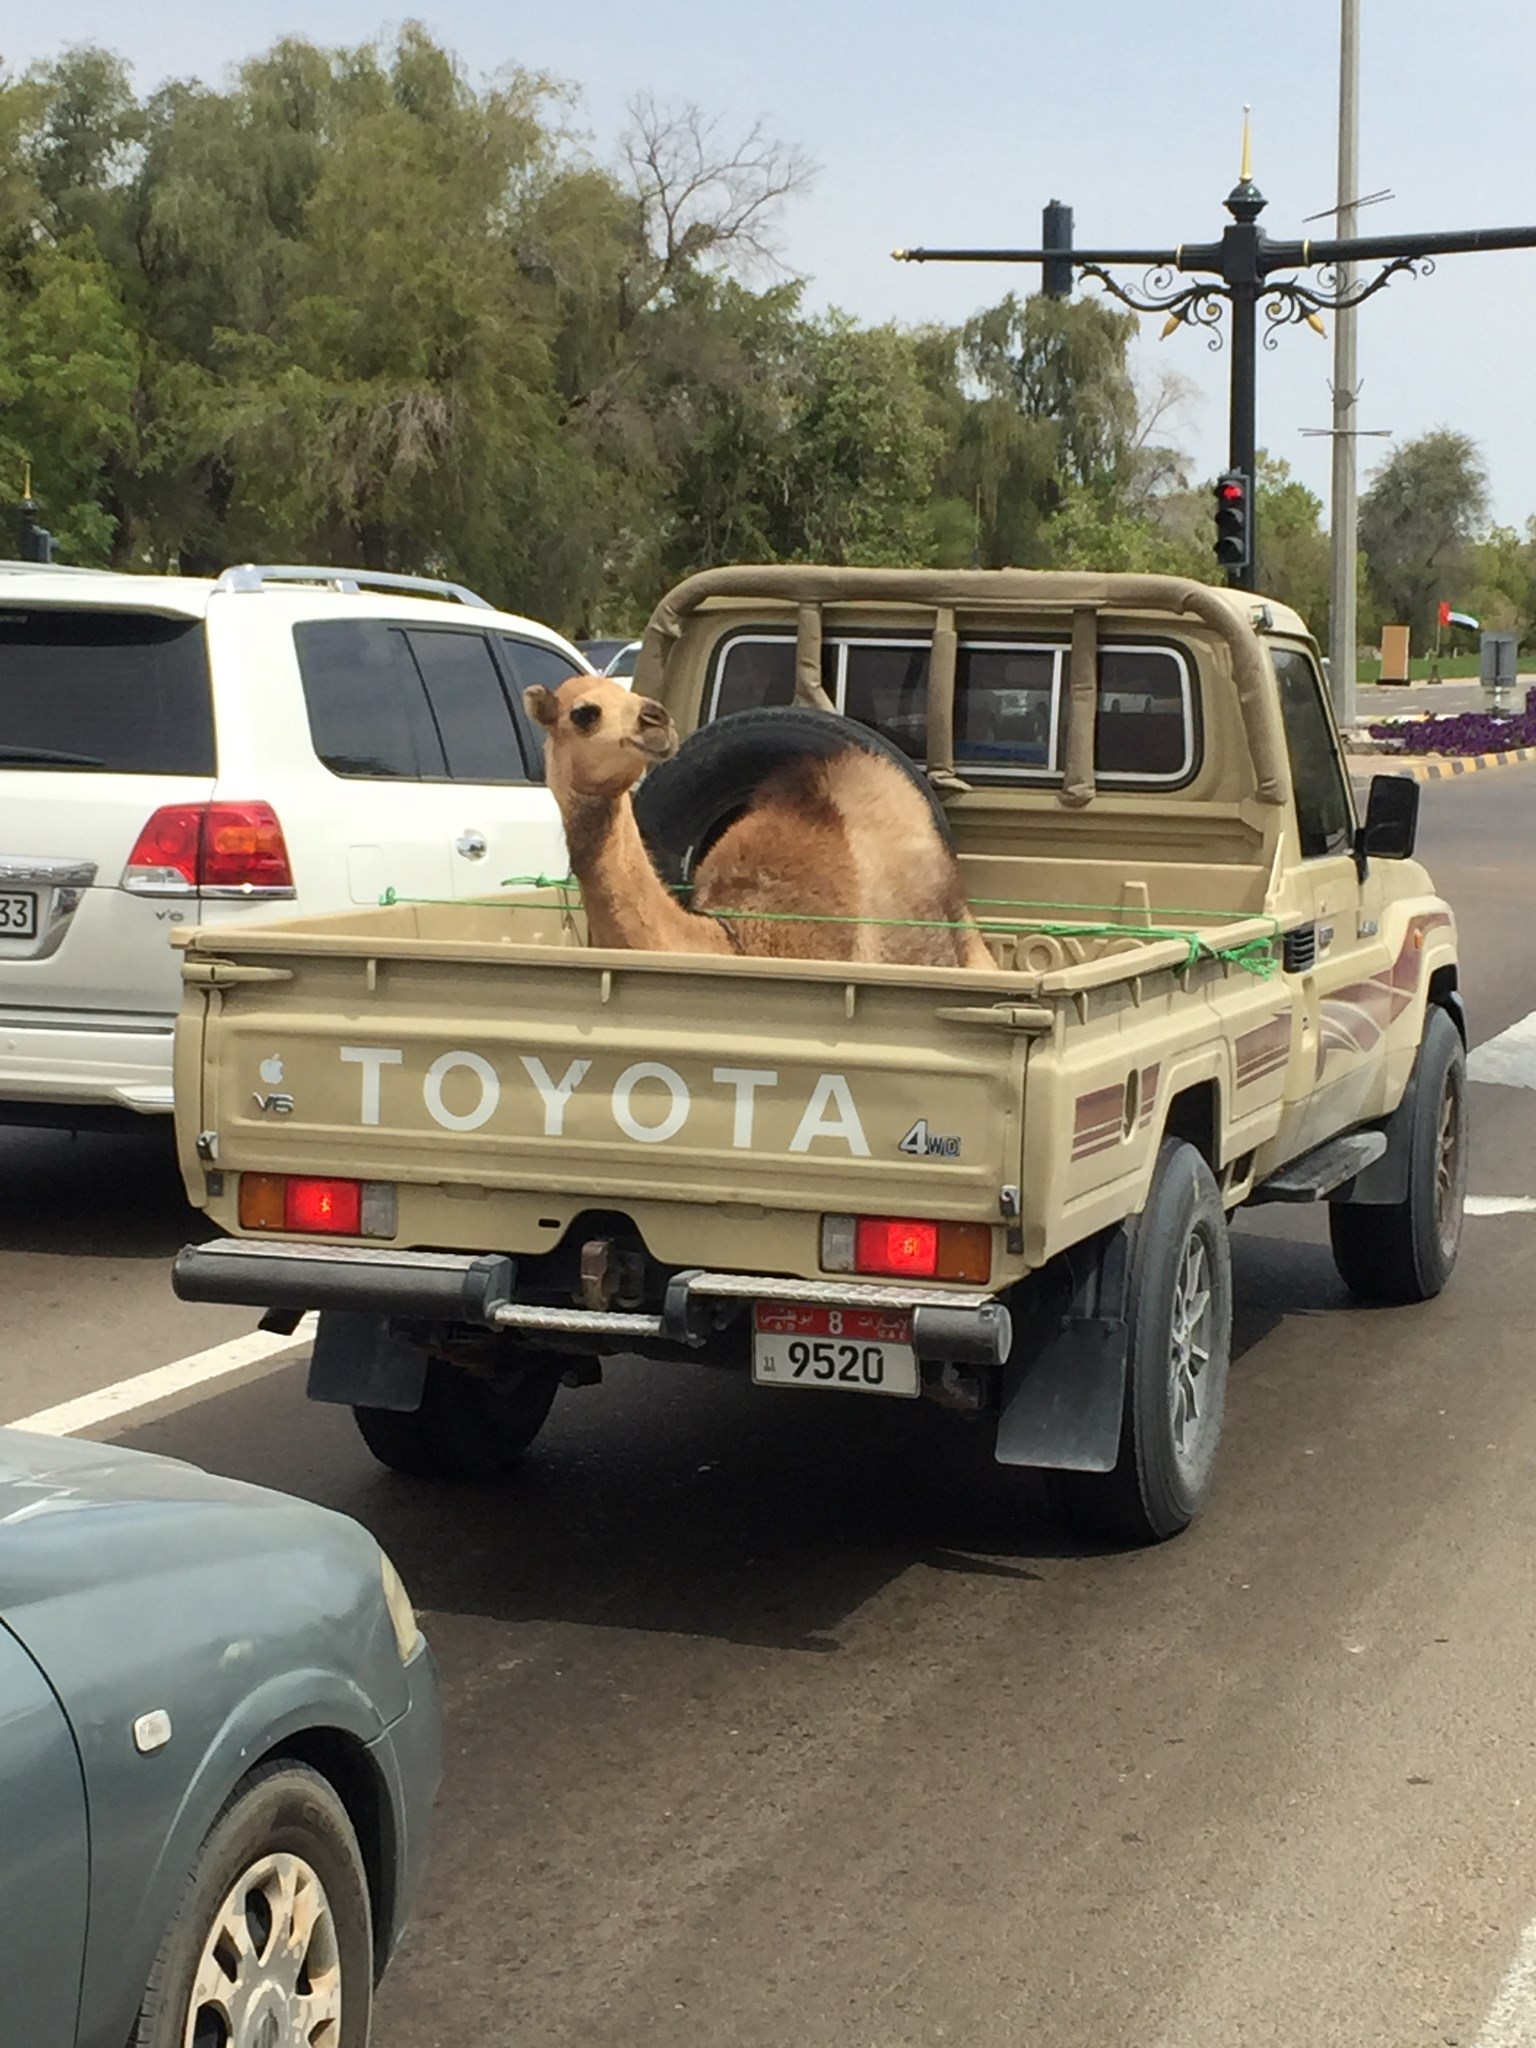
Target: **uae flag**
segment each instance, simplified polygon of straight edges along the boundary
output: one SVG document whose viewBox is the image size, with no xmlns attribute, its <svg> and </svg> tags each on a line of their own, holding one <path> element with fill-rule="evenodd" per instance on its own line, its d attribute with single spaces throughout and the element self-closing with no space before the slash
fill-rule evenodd
<svg viewBox="0 0 1536 2048">
<path fill-rule="evenodd" d="M 1448 602 L 1442 601 L 1439 607 L 1439 622 L 1441 626 L 1461 627 L 1471 631 L 1480 631 L 1480 621 L 1473 615 L 1453 609 Z"/>
</svg>

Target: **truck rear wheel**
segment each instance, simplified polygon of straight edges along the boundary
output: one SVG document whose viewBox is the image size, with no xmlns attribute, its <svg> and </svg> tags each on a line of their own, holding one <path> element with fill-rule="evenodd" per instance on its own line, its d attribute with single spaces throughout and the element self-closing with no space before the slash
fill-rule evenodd
<svg viewBox="0 0 1536 2048">
<path fill-rule="evenodd" d="M 559 1385 L 559 1366 L 539 1362 L 497 1377 L 471 1372 L 437 1357 L 428 1363 L 421 1404 L 414 1412 L 359 1406 L 352 1409 L 365 1443 L 381 1464 L 406 1476 L 445 1479 L 495 1479 L 510 1471 L 543 1427 Z"/>
<path fill-rule="evenodd" d="M 1223 1420 L 1231 1340 L 1232 1286 L 1227 1223 L 1217 1183 L 1198 1150 L 1184 1141 L 1169 1139 L 1161 1148 L 1148 1200 L 1137 1222 L 1128 1301 L 1130 1327 L 1125 1397 L 1117 1463 L 1106 1473 L 1054 1471 L 1047 1482 L 1053 1506 L 1062 1521 L 1084 1533 L 1142 1545 L 1161 1541 L 1185 1529 L 1208 1495 Z"/>
<path fill-rule="evenodd" d="M 1436 1006 L 1428 1011 L 1418 1059 L 1408 1145 L 1408 1191 L 1403 1201 L 1391 1205 L 1330 1204 L 1330 1237 L 1337 1270 L 1351 1291 L 1365 1299 L 1398 1304 L 1425 1302 L 1440 1293 L 1456 1263 L 1462 1228 L 1467 1168 L 1465 1054 L 1459 1032 L 1445 1011 Z"/>
</svg>

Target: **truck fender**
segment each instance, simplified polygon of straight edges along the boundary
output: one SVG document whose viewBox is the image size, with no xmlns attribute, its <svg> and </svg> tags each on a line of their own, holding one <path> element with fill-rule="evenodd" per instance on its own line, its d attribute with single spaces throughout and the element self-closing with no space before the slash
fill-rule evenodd
<svg viewBox="0 0 1536 2048">
<path fill-rule="evenodd" d="M 1408 1198 L 1414 1120 L 1422 1062 L 1418 1055 L 1398 1106 L 1377 1128 L 1387 1135 L 1386 1153 L 1350 1181 L 1345 1182 L 1327 1199 L 1344 1204 L 1395 1206 Z M 1466 1044 L 1465 1010 L 1459 993 L 1451 990 L 1436 1002 L 1425 1005 L 1424 1026 L 1439 1007 L 1444 1009 Z"/>
<path fill-rule="evenodd" d="M 1130 1337 L 1129 1297 L 1135 1218 L 1066 1251 L 1027 1286 L 1031 1298 L 1014 1306 L 1015 1338 L 1005 1370 L 994 1457 L 1002 1464 L 1103 1473 L 1114 1469 L 1119 1455 Z"/>
<path fill-rule="evenodd" d="M 410 1412 L 421 1408 L 428 1360 L 424 1351 L 395 1337 L 385 1316 L 352 1311 L 328 1310 L 320 1312 L 306 1387 L 307 1398 L 315 1401 Z"/>
</svg>

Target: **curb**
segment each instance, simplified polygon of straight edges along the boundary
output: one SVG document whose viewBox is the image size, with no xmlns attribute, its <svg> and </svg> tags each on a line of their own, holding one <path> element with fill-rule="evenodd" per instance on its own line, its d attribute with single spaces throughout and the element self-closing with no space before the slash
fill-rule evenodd
<svg viewBox="0 0 1536 2048">
<path fill-rule="evenodd" d="M 1536 745 L 1508 751 L 1461 757 L 1407 759 L 1401 756 L 1383 755 L 1347 755 L 1351 775 L 1360 776 L 1376 772 L 1403 775 L 1422 782 L 1459 776 L 1477 771 L 1536 761 Z"/>
</svg>

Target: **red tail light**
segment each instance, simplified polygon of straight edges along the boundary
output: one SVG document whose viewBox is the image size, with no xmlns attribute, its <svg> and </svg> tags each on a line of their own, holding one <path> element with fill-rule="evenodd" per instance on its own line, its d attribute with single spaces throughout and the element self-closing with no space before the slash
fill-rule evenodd
<svg viewBox="0 0 1536 2048">
<path fill-rule="evenodd" d="M 238 1200 L 240 1228 L 249 1231 L 284 1231 L 309 1235 L 331 1235 L 394 1238 L 398 1227 L 397 1191 L 392 1184 L 329 1177 L 291 1176 L 278 1173 L 241 1173 Z"/>
<path fill-rule="evenodd" d="M 987 1284 L 991 1278 L 992 1230 L 986 1223 L 938 1222 L 921 1219 L 827 1215 L 821 1219 L 821 1264 L 825 1271 Z"/>
<path fill-rule="evenodd" d="M 121 880 L 123 889 L 144 894 L 183 894 L 198 890 L 294 894 L 293 876 L 281 826 L 270 804 L 259 801 L 164 806 L 151 816 L 132 849 Z"/>
<path fill-rule="evenodd" d="M 917 1277 L 933 1276 L 938 1262 L 938 1225 L 929 1221 L 872 1217 L 859 1217 L 856 1231 L 855 1270 L 862 1272 Z"/>
<path fill-rule="evenodd" d="M 354 1236 L 361 1234 L 362 1183 L 354 1180 L 291 1177 L 287 1179 L 284 1224 L 287 1229 L 308 1234 L 336 1234 Z"/>
</svg>

